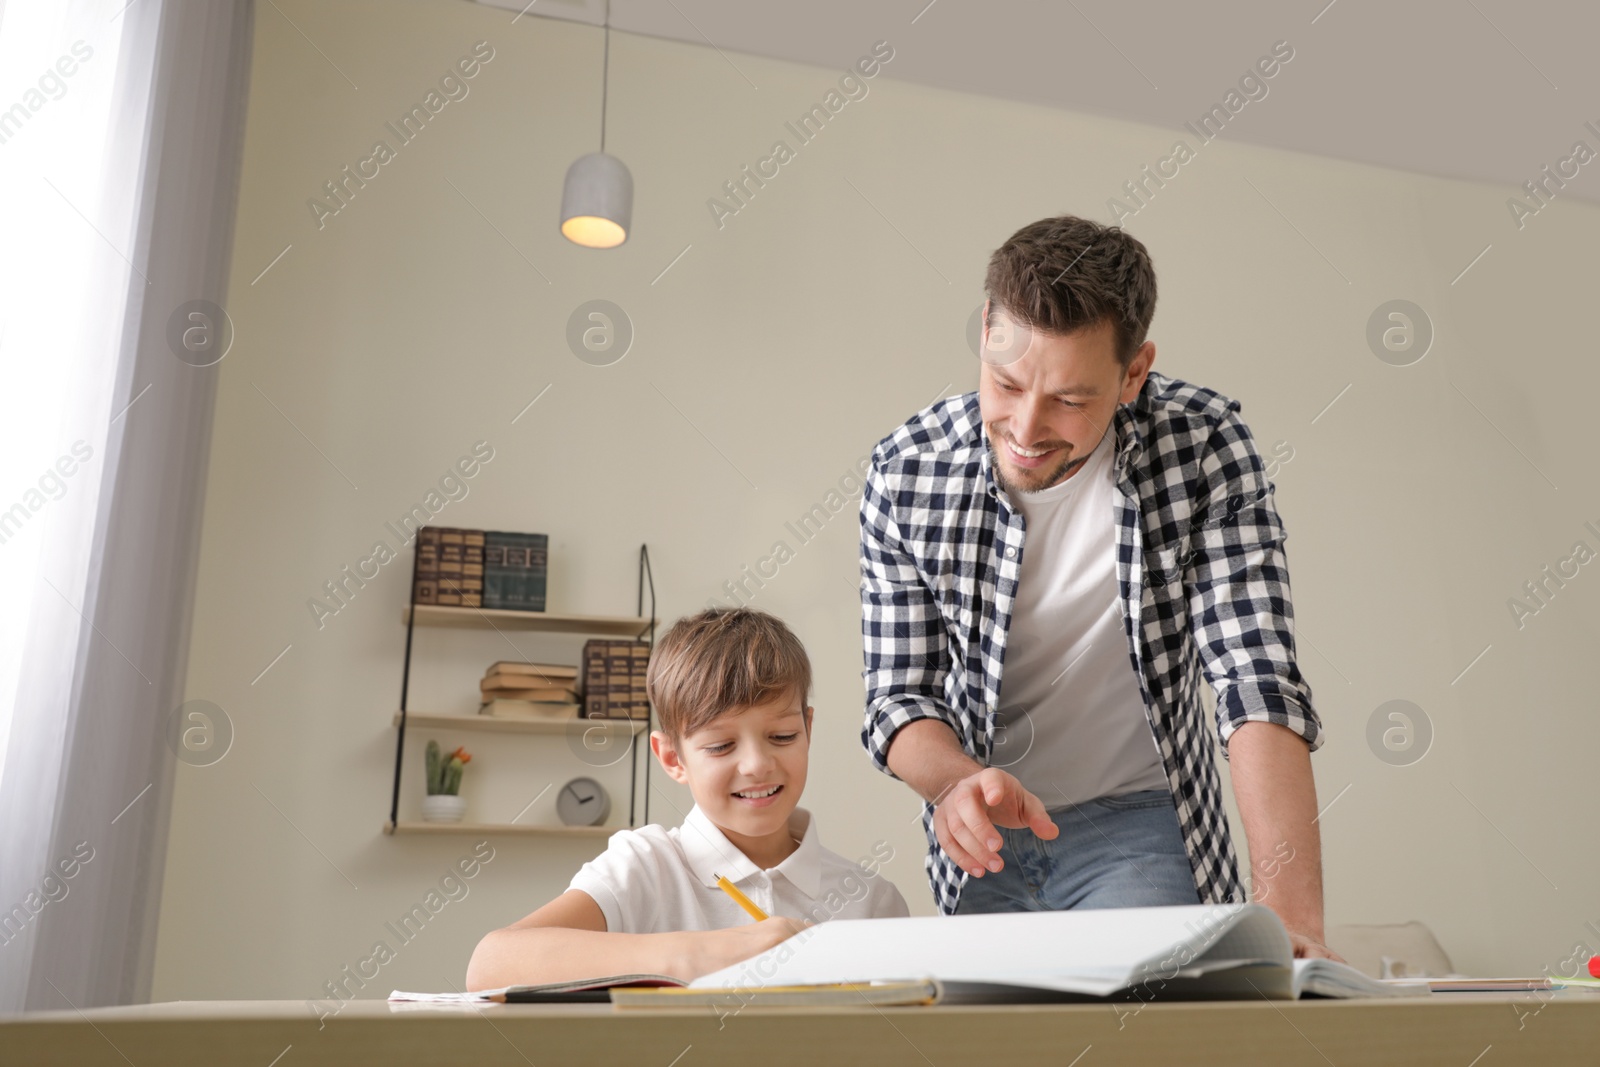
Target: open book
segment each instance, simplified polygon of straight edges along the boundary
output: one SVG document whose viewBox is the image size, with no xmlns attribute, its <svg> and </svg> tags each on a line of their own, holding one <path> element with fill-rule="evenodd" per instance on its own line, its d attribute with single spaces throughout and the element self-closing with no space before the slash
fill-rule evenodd
<svg viewBox="0 0 1600 1067">
<path fill-rule="evenodd" d="M 713 997 L 778 987 L 837 987 L 842 984 L 935 982 L 937 1003 L 1098 998 L 1171 999 L 1427 996 L 1428 982 L 1382 982 L 1334 960 L 1294 960 L 1289 936 L 1275 912 L 1259 904 L 1224 904 L 828 921 L 810 928 L 761 955 L 694 980 L 689 987 Z M 629 1007 L 651 1002 L 684 1005 L 684 995 L 655 996 L 643 989 L 626 997 Z"/>
</svg>

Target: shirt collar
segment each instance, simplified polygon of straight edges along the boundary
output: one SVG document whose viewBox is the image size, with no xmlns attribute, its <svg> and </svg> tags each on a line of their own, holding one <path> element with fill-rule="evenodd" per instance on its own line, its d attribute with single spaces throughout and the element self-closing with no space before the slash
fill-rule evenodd
<svg viewBox="0 0 1600 1067">
<path fill-rule="evenodd" d="M 685 818 L 679 833 L 679 841 L 691 870 L 700 883 L 716 888 L 719 873 L 735 883 L 760 873 L 760 869 L 695 805 Z M 799 841 L 798 848 L 771 870 L 781 874 L 792 884 L 809 897 L 818 897 L 821 887 L 821 846 L 814 820 L 808 810 L 797 806 L 791 814 L 788 825 L 791 835 Z"/>
<path fill-rule="evenodd" d="M 1114 413 L 1113 424 L 1117 447 L 1117 453 L 1114 461 L 1120 474 L 1132 461 L 1134 452 L 1143 448 L 1143 441 L 1139 426 L 1140 419 L 1148 410 L 1148 395 L 1151 385 L 1148 375 L 1145 384 L 1134 401 L 1127 404 L 1119 404 Z"/>
</svg>

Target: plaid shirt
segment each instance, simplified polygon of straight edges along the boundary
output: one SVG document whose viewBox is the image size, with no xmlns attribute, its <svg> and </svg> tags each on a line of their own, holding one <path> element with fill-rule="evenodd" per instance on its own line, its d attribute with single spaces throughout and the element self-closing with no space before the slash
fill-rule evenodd
<svg viewBox="0 0 1600 1067">
<path fill-rule="evenodd" d="M 1225 758 L 1231 733 L 1247 721 L 1274 722 L 1295 730 L 1315 751 L 1324 740 L 1309 688 L 1296 666 L 1284 532 L 1272 500 L 1273 489 L 1235 399 L 1151 371 L 1135 401 L 1115 408 L 1116 571 L 1129 657 L 1166 772 L 1201 902 L 1218 903 L 1244 900 L 1201 697 L 1201 669 L 1217 694 L 1216 732 Z M 860 516 L 866 707 L 862 740 L 876 767 L 892 776 L 886 756 L 897 731 L 913 721 L 932 717 L 950 725 L 967 753 L 986 765 L 992 752 L 1004 657 L 1024 547 L 1025 521 L 994 478 L 976 391 L 936 401 L 877 444 L 864 488 Z M 968 875 L 942 852 L 932 826 L 933 806 L 924 802 L 922 816 L 929 849 L 925 864 L 939 909 L 953 914 Z"/>
</svg>

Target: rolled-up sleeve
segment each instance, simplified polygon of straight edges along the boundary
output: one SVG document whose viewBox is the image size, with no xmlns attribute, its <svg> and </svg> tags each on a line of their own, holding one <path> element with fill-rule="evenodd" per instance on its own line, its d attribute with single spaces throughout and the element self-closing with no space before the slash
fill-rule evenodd
<svg viewBox="0 0 1600 1067">
<path fill-rule="evenodd" d="M 1199 649 L 1205 673 L 1217 696 L 1217 728 L 1225 759 L 1231 733 L 1249 721 L 1273 722 L 1294 730 L 1314 752 L 1324 741 L 1321 722 L 1313 707 L 1311 690 L 1297 667 L 1293 627 L 1294 617 L 1284 542 L 1286 535 L 1275 508 L 1274 492 L 1247 426 L 1237 417 L 1238 401 L 1233 401 L 1199 458 L 1203 498 L 1198 501 L 1184 576 L 1192 636 Z"/>
<path fill-rule="evenodd" d="M 900 533 L 880 458 L 876 454 L 864 485 L 860 514 L 861 536 L 860 558 L 866 701 L 862 741 L 875 767 L 894 778 L 886 758 L 891 742 L 899 730 L 917 719 L 934 718 L 945 722 L 961 737 L 961 731 L 944 697 L 944 683 L 950 669 L 949 641 L 934 596 L 923 580 Z"/>
</svg>

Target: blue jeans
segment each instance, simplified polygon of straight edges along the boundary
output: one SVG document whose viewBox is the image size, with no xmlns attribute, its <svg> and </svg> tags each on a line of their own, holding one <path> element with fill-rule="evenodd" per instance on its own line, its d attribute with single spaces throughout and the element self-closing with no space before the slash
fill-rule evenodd
<svg viewBox="0 0 1600 1067">
<path fill-rule="evenodd" d="M 1169 790 L 1155 789 L 1101 798 L 1049 813 L 1061 832 L 1054 840 L 1043 841 L 1032 830 L 997 827 L 1003 840 L 999 853 L 1005 867 L 999 872 L 987 871 L 980 879 L 968 875 L 955 913 L 1134 907 L 1201 903 Z"/>
</svg>

